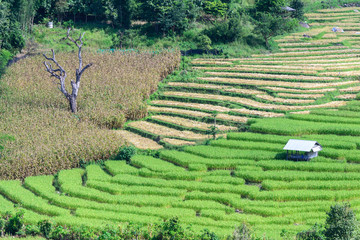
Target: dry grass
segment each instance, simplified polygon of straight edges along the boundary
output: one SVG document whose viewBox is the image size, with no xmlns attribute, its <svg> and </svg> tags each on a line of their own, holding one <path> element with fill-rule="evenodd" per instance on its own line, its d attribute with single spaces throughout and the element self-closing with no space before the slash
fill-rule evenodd
<svg viewBox="0 0 360 240">
<path fill-rule="evenodd" d="M 326 22 L 322 23 L 318 22 L 312 23 L 313 26 L 330 26 L 347 27 L 354 27 L 352 26 L 360 27 L 360 23 L 355 23 L 351 22 L 347 23 L 341 22 L 330 23 Z"/>
<path fill-rule="evenodd" d="M 283 97 L 303 98 L 310 99 L 315 99 L 320 98 L 324 96 L 324 94 L 299 94 L 283 93 L 279 93 L 276 95 Z"/>
<path fill-rule="evenodd" d="M 222 119 L 223 120 L 237 122 L 241 123 L 245 123 L 247 122 L 249 118 L 245 117 L 236 116 L 225 114 L 219 114 L 215 117 L 218 119 Z"/>
<path fill-rule="evenodd" d="M 197 144 L 195 142 L 182 140 L 170 138 L 166 138 L 162 139 L 163 141 L 172 145 L 179 146 L 193 145 Z"/>
<path fill-rule="evenodd" d="M 312 64 L 294 65 L 273 65 L 267 64 L 269 65 L 242 65 L 250 69 L 264 68 L 262 69 L 273 69 L 288 70 L 292 70 L 311 71 L 317 73 L 317 71 L 326 70 L 322 67 L 320 67 L 316 64 Z"/>
<path fill-rule="evenodd" d="M 184 127 L 191 128 L 196 128 L 204 130 L 209 130 L 209 129 L 212 125 L 213 124 L 203 123 L 205 122 L 200 122 L 188 119 L 179 117 L 165 116 L 159 115 L 157 115 L 150 118 L 155 119 L 162 121 L 179 125 Z M 236 127 L 221 125 L 216 125 L 220 131 L 233 131 L 238 129 Z"/>
<path fill-rule="evenodd" d="M 315 53 L 311 55 L 300 56 L 288 57 L 280 57 L 282 56 L 276 57 L 277 56 L 273 57 L 269 56 L 269 57 L 258 58 L 254 58 L 244 59 L 243 60 L 253 61 L 270 60 L 281 60 L 285 61 L 290 60 L 305 60 L 320 59 L 324 59 L 325 56 L 327 59 L 348 58 L 357 58 L 360 52 L 359 53 L 347 54 L 336 54 L 322 55 L 318 55 Z M 349 38 L 346 39 L 349 40 Z M 357 38 L 356 38 L 357 40 L 359 39 Z"/>
<path fill-rule="evenodd" d="M 228 86 L 221 85 L 207 84 L 190 83 L 180 82 L 170 82 L 169 85 L 172 86 L 190 87 L 195 88 L 215 89 L 223 90 L 223 91 L 227 92 L 231 92 L 235 93 L 251 95 L 258 94 L 263 94 L 264 92 L 256 90 L 250 89 L 240 88 L 236 88 Z"/>
<path fill-rule="evenodd" d="M 83 52 L 84 63 L 93 62 L 94 64 L 88 71 L 84 73 L 78 99 L 78 115 L 71 114 L 68 109 L 68 104 L 45 70 L 42 62 L 44 58 L 40 56 L 25 59 L 10 67 L 2 79 L 0 103 L 0 132 L 13 136 L 15 140 L 6 143 L 1 159 L 0 175 L 2 179 L 23 178 L 30 175 L 53 174 L 62 169 L 76 167 L 80 160 L 86 160 L 105 159 L 115 153 L 123 141 L 119 135 L 108 129 L 121 127 L 127 119 L 139 119 L 147 114 L 145 100 L 157 87 L 158 82 L 167 74 L 178 65 L 180 61 L 179 54 L 165 52 L 159 55 L 144 54 L 128 54 L 114 53 L 99 54 L 88 52 Z M 56 55 L 58 62 L 67 70 L 68 76 L 67 80 L 74 79 L 74 73 L 77 60 L 75 53 L 62 53 Z"/>
<path fill-rule="evenodd" d="M 170 107 L 173 106 L 179 106 L 184 107 L 193 108 L 201 110 L 205 110 L 221 112 L 227 112 L 231 111 L 231 109 L 226 107 L 219 106 L 207 104 L 192 103 L 182 102 L 173 101 L 161 100 L 155 100 L 150 103 L 157 105 L 165 105 Z"/>
<path fill-rule="evenodd" d="M 310 111 L 308 110 L 307 111 L 303 111 L 293 112 L 289 112 L 292 114 L 310 114 Z"/>
<path fill-rule="evenodd" d="M 348 49 L 344 50 L 340 49 L 341 50 L 335 50 L 317 51 L 309 51 L 295 52 L 277 53 L 271 54 L 266 56 L 272 57 L 283 56 L 302 56 L 310 54 L 313 55 L 321 55 L 323 56 L 329 54 L 329 55 L 335 53 L 360 53 L 360 50 L 358 49 Z M 253 55 L 253 57 L 264 57 L 264 55 Z"/>
<path fill-rule="evenodd" d="M 304 93 L 302 94 L 309 93 L 318 93 L 329 92 L 336 91 L 336 89 L 334 88 L 315 89 L 307 90 L 295 89 L 289 88 L 271 87 L 265 87 L 265 89 L 274 90 L 272 91 L 281 92 L 287 92 Z"/>
<path fill-rule="evenodd" d="M 200 61 L 205 61 L 214 62 L 212 61 L 221 62 L 219 63 L 224 62 L 228 62 L 232 63 L 231 62 L 239 60 L 241 58 L 219 58 L 215 59 L 201 58 L 200 58 L 193 59 L 193 62 Z"/>
<path fill-rule="evenodd" d="M 359 7 L 348 7 L 344 8 L 333 8 L 323 9 L 317 10 L 318 12 L 325 13 L 337 13 L 350 11 L 359 10 Z"/>
<path fill-rule="evenodd" d="M 133 145 L 137 148 L 142 149 L 147 149 L 156 150 L 161 149 L 164 147 L 163 146 L 152 140 L 148 138 L 143 137 L 139 135 L 128 131 L 122 130 L 117 130 L 119 131 L 114 131 L 118 134 L 127 142 Z"/>
<path fill-rule="evenodd" d="M 349 71 L 333 72 L 325 72 L 319 73 L 319 75 L 324 76 L 332 76 L 347 77 L 358 76 L 360 75 L 360 71 L 358 70 L 356 71 Z"/>
<path fill-rule="evenodd" d="M 225 71 L 229 70 L 234 71 L 232 70 L 243 71 L 252 72 L 250 71 L 258 72 L 277 73 L 287 73 L 306 74 L 312 74 L 314 75 L 318 73 L 316 71 L 306 70 L 305 69 L 301 70 L 286 69 L 274 68 L 267 68 L 243 67 L 227 67 L 229 68 L 223 67 L 192 67 L 195 69 L 208 71 L 213 70 L 221 70 Z"/>
<path fill-rule="evenodd" d="M 360 68 L 360 63 L 356 63 L 358 64 L 345 65 L 341 66 L 327 67 L 325 68 L 330 71 L 339 70 L 344 70 L 356 68 Z"/>
<path fill-rule="evenodd" d="M 328 45 L 332 43 L 339 43 L 339 44 L 343 41 L 340 39 L 330 39 L 328 40 L 322 40 L 307 42 L 284 43 L 280 43 L 279 46 L 282 47 L 286 47 L 303 46 L 313 46 L 324 45 Z"/>
<path fill-rule="evenodd" d="M 350 16 L 332 16 L 334 17 L 328 16 L 322 16 L 318 17 L 312 17 L 308 19 L 314 21 L 319 21 L 319 20 L 321 21 L 330 20 L 330 21 L 339 20 L 337 21 L 345 19 L 347 17 L 352 17 Z M 351 16 L 356 18 L 360 16 Z"/>
<path fill-rule="evenodd" d="M 195 60 L 191 62 L 193 63 L 191 64 L 200 65 L 231 65 L 232 63 L 231 61 L 227 61 L 223 60 L 225 61 L 209 60 Z"/>
<path fill-rule="evenodd" d="M 335 97 L 338 99 L 355 99 L 356 98 L 356 94 L 343 94 L 345 95 L 339 95 Z"/>
<path fill-rule="evenodd" d="M 136 128 L 145 131 L 149 132 L 156 135 L 167 137 L 176 137 L 193 140 L 200 140 L 205 139 L 208 137 L 206 135 L 198 134 L 194 133 L 190 131 L 182 131 L 171 128 L 156 124 L 144 121 L 136 121 L 128 123 L 128 126 Z"/>
<path fill-rule="evenodd" d="M 283 60 L 272 60 L 274 59 L 268 60 L 248 61 L 243 61 L 240 63 L 245 64 L 257 64 L 255 65 L 264 64 L 284 64 L 288 65 L 290 64 L 294 64 L 294 66 L 299 65 L 304 65 L 304 64 L 308 65 L 312 65 L 316 64 L 317 65 L 321 63 L 324 64 L 332 64 L 336 63 L 343 64 L 347 63 L 351 64 L 353 62 L 358 62 L 360 58 L 340 58 L 342 57 L 335 59 L 326 59 L 308 60 L 304 60 L 290 61 L 285 59 Z"/>
<path fill-rule="evenodd" d="M 314 105 L 296 106 L 278 105 L 258 102 L 254 100 L 245 98 L 234 97 L 217 95 L 209 94 L 191 93 L 183 92 L 164 92 L 164 95 L 169 96 L 177 96 L 193 98 L 208 99 L 216 100 L 233 102 L 253 107 L 261 109 L 276 110 L 281 110 L 285 111 L 292 110 L 298 110 L 316 108 L 341 107 L 347 103 L 342 101 L 327 102 L 329 103 Z"/>
<path fill-rule="evenodd" d="M 324 34 L 322 38 L 323 39 L 333 39 L 337 38 L 337 34 L 333 33 L 326 33 L 328 34 Z"/>
<path fill-rule="evenodd" d="M 353 87 L 346 88 L 342 89 L 339 89 L 340 92 L 359 92 L 360 90 L 360 86 L 357 86 Z"/>
<path fill-rule="evenodd" d="M 323 50 L 328 50 L 341 49 L 345 49 L 350 47 L 344 46 L 329 46 L 325 47 L 321 47 L 305 48 L 283 48 L 279 50 L 286 52 L 301 51 L 311 51 L 316 50 L 314 51 Z"/>
<path fill-rule="evenodd" d="M 360 81 L 349 81 L 339 82 L 321 83 L 317 83 L 295 82 L 276 81 L 258 80 L 241 79 L 235 78 L 224 78 L 212 77 L 214 78 L 208 77 L 201 77 L 203 78 L 199 78 L 199 79 L 211 82 L 226 83 L 239 84 L 243 85 L 264 86 L 277 86 L 282 87 L 303 88 L 307 89 L 316 88 L 328 88 L 333 87 L 353 84 L 358 83 L 360 83 Z"/>
<path fill-rule="evenodd" d="M 244 114 L 254 115 L 258 116 L 267 117 L 281 117 L 285 115 L 282 113 L 267 112 L 265 111 L 251 110 L 244 108 L 240 108 L 242 109 L 233 109 L 232 111 L 237 113 Z"/>
<path fill-rule="evenodd" d="M 323 77 L 309 76 L 299 75 L 271 74 L 251 73 L 243 73 L 223 72 L 206 72 L 207 75 L 216 76 L 224 76 L 239 77 L 256 78 L 269 79 L 290 80 L 312 81 L 337 81 L 341 79 L 337 77 Z"/>
<path fill-rule="evenodd" d="M 256 97 L 264 100 L 272 102 L 276 102 L 288 104 L 303 104 L 312 103 L 316 100 L 309 100 L 297 99 L 279 98 L 273 97 L 269 95 L 256 95 Z"/>
<path fill-rule="evenodd" d="M 211 114 L 198 111 L 187 110 L 167 107 L 160 107 L 148 106 L 148 111 L 152 112 L 161 113 L 169 113 L 185 115 L 196 117 L 210 117 L 211 115 Z"/>
</svg>

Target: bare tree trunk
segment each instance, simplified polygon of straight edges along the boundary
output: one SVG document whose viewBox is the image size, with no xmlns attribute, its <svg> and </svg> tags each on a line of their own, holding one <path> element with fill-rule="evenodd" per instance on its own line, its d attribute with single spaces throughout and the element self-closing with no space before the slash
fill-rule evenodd
<svg viewBox="0 0 360 240">
<path fill-rule="evenodd" d="M 72 113 L 76 113 L 77 111 L 77 105 L 76 96 L 70 96 L 69 99 L 70 109 Z"/>
<path fill-rule="evenodd" d="M 51 77 L 56 77 L 59 81 L 57 84 L 59 85 L 59 89 L 64 95 L 69 102 L 71 112 L 76 113 L 77 111 L 77 99 L 78 93 L 80 86 L 81 77 L 85 70 L 92 66 L 92 63 L 88 64 L 83 68 L 82 65 L 82 56 L 81 52 L 83 43 L 82 39 L 85 33 L 80 34 L 79 38 L 75 40 L 71 38 L 69 34 L 70 32 L 70 27 L 67 32 L 67 38 L 77 46 L 78 48 L 79 67 L 76 71 L 76 81 L 71 80 L 72 91 L 70 95 L 65 87 L 66 72 L 58 62 L 55 58 L 55 53 L 53 49 L 51 49 L 53 55 L 52 59 L 43 54 L 46 60 L 53 61 L 59 69 L 53 69 L 51 63 L 47 62 L 44 62 L 46 69 L 51 75 Z"/>
</svg>

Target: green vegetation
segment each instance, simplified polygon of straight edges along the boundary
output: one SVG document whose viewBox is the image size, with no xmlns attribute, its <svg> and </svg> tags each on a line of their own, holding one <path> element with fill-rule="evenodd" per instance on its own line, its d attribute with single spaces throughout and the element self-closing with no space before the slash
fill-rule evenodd
<svg viewBox="0 0 360 240">
<path fill-rule="evenodd" d="M 84 59 L 94 62 L 94 68 L 89 71 L 79 104 L 80 111 L 75 115 L 69 113 L 55 88 L 43 76 L 42 58 L 38 56 L 25 59 L 9 68 L 1 80 L 0 91 L 0 156 L 1 160 L 0 179 L 19 179 L 0 181 L 0 230 L 1 234 L 24 235 L 40 235 L 48 239 L 117 239 L 293 239 L 297 233 L 298 239 L 357 239 L 355 213 L 360 212 L 360 139 L 360 105 L 356 99 L 359 86 L 358 36 L 353 32 L 360 32 L 357 8 L 326 9 L 304 14 L 310 6 L 299 1 L 258 1 L 248 4 L 238 1 L 162 1 L 91 1 L 79 8 L 85 1 L 42 1 L 27 1 L 0 2 L 0 21 L 7 27 L 16 3 L 21 10 L 14 20 L 29 42 L 40 43 L 42 48 L 54 47 L 66 68 L 73 66 L 71 49 L 56 36 L 70 26 L 78 34 L 85 31 Z M 287 161 L 283 146 L 292 138 L 318 141 L 324 148 L 315 159 L 299 162 Z M 147 50 L 151 48 L 200 48 L 206 51 L 225 45 L 223 57 L 184 58 L 180 66 L 179 50 Z M 20 49 L 21 40 L 7 33 L 8 48 L 2 47 L 0 58 L 7 60 Z M 286 36 L 274 37 L 297 29 L 297 21 L 307 19 L 314 27 Z M 265 47 L 279 50 L 269 55 L 257 54 L 247 57 L 254 47 L 261 53 Z M 36 24 L 56 19 L 55 30 L 32 24 L 31 16 Z M 344 29 L 344 33 L 331 31 L 334 21 Z M 288 12 L 283 9 L 284 5 L 298 8 L 298 12 Z M 235 52 L 234 47 L 243 45 L 246 49 Z M 342 202 L 350 203 L 345 205 L 333 205 Z M 322 225 L 329 209 L 326 224 Z M 16 212 L 19 205 L 23 212 Z M 125 125 L 126 130 L 117 130 Z M 35 2 L 34 9 L 28 7 Z"/>
</svg>

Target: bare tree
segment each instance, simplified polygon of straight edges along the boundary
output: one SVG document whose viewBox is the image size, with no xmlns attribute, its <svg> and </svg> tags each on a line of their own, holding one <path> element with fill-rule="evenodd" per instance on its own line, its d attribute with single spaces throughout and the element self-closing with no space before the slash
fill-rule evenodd
<svg viewBox="0 0 360 240">
<path fill-rule="evenodd" d="M 59 64 L 55 58 L 55 53 L 53 49 L 51 49 L 52 53 L 52 58 L 48 57 L 44 54 L 43 55 L 49 62 L 43 61 L 47 71 L 51 74 L 51 77 L 55 77 L 60 81 L 56 83 L 59 85 L 59 89 L 64 95 L 69 102 L 70 108 L 73 113 L 77 113 L 77 104 L 76 100 L 78 95 L 78 93 L 80 86 L 81 77 L 85 70 L 92 66 L 92 63 L 88 64 L 83 68 L 82 65 L 82 57 L 81 52 L 83 44 L 82 40 L 85 33 L 81 34 L 78 39 L 74 40 L 70 35 L 70 27 L 67 32 L 67 39 L 74 43 L 78 48 L 79 67 L 76 71 L 76 81 L 71 80 L 71 84 L 72 88 L 71 94 L 67 91 L 65 85 L 65 81 L 67 76 L 66 72 L 63 67 Z M 58 67 L 54 70 L 50 62 L 52 62 Z"/>
</svg>

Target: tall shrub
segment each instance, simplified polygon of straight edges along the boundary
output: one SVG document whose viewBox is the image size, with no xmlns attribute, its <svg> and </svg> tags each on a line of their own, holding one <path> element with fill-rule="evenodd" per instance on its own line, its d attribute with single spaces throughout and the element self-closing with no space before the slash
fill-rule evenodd
<svg viewBox="0 0 360 240">
<path fill-rule="evenodd" d="M 356 219 L 355 214 L 351 208 L 350 209 L 350 204 L 347 203 L 343 205 L 338 204 L 331 206 L 330 211 L 327 213 L 327 217 L 326 221 L 324 234 L 327 239 L 338 240 L 350 240 L 354 236 L 354 232 L 358 223 Z"/>
</svg>

